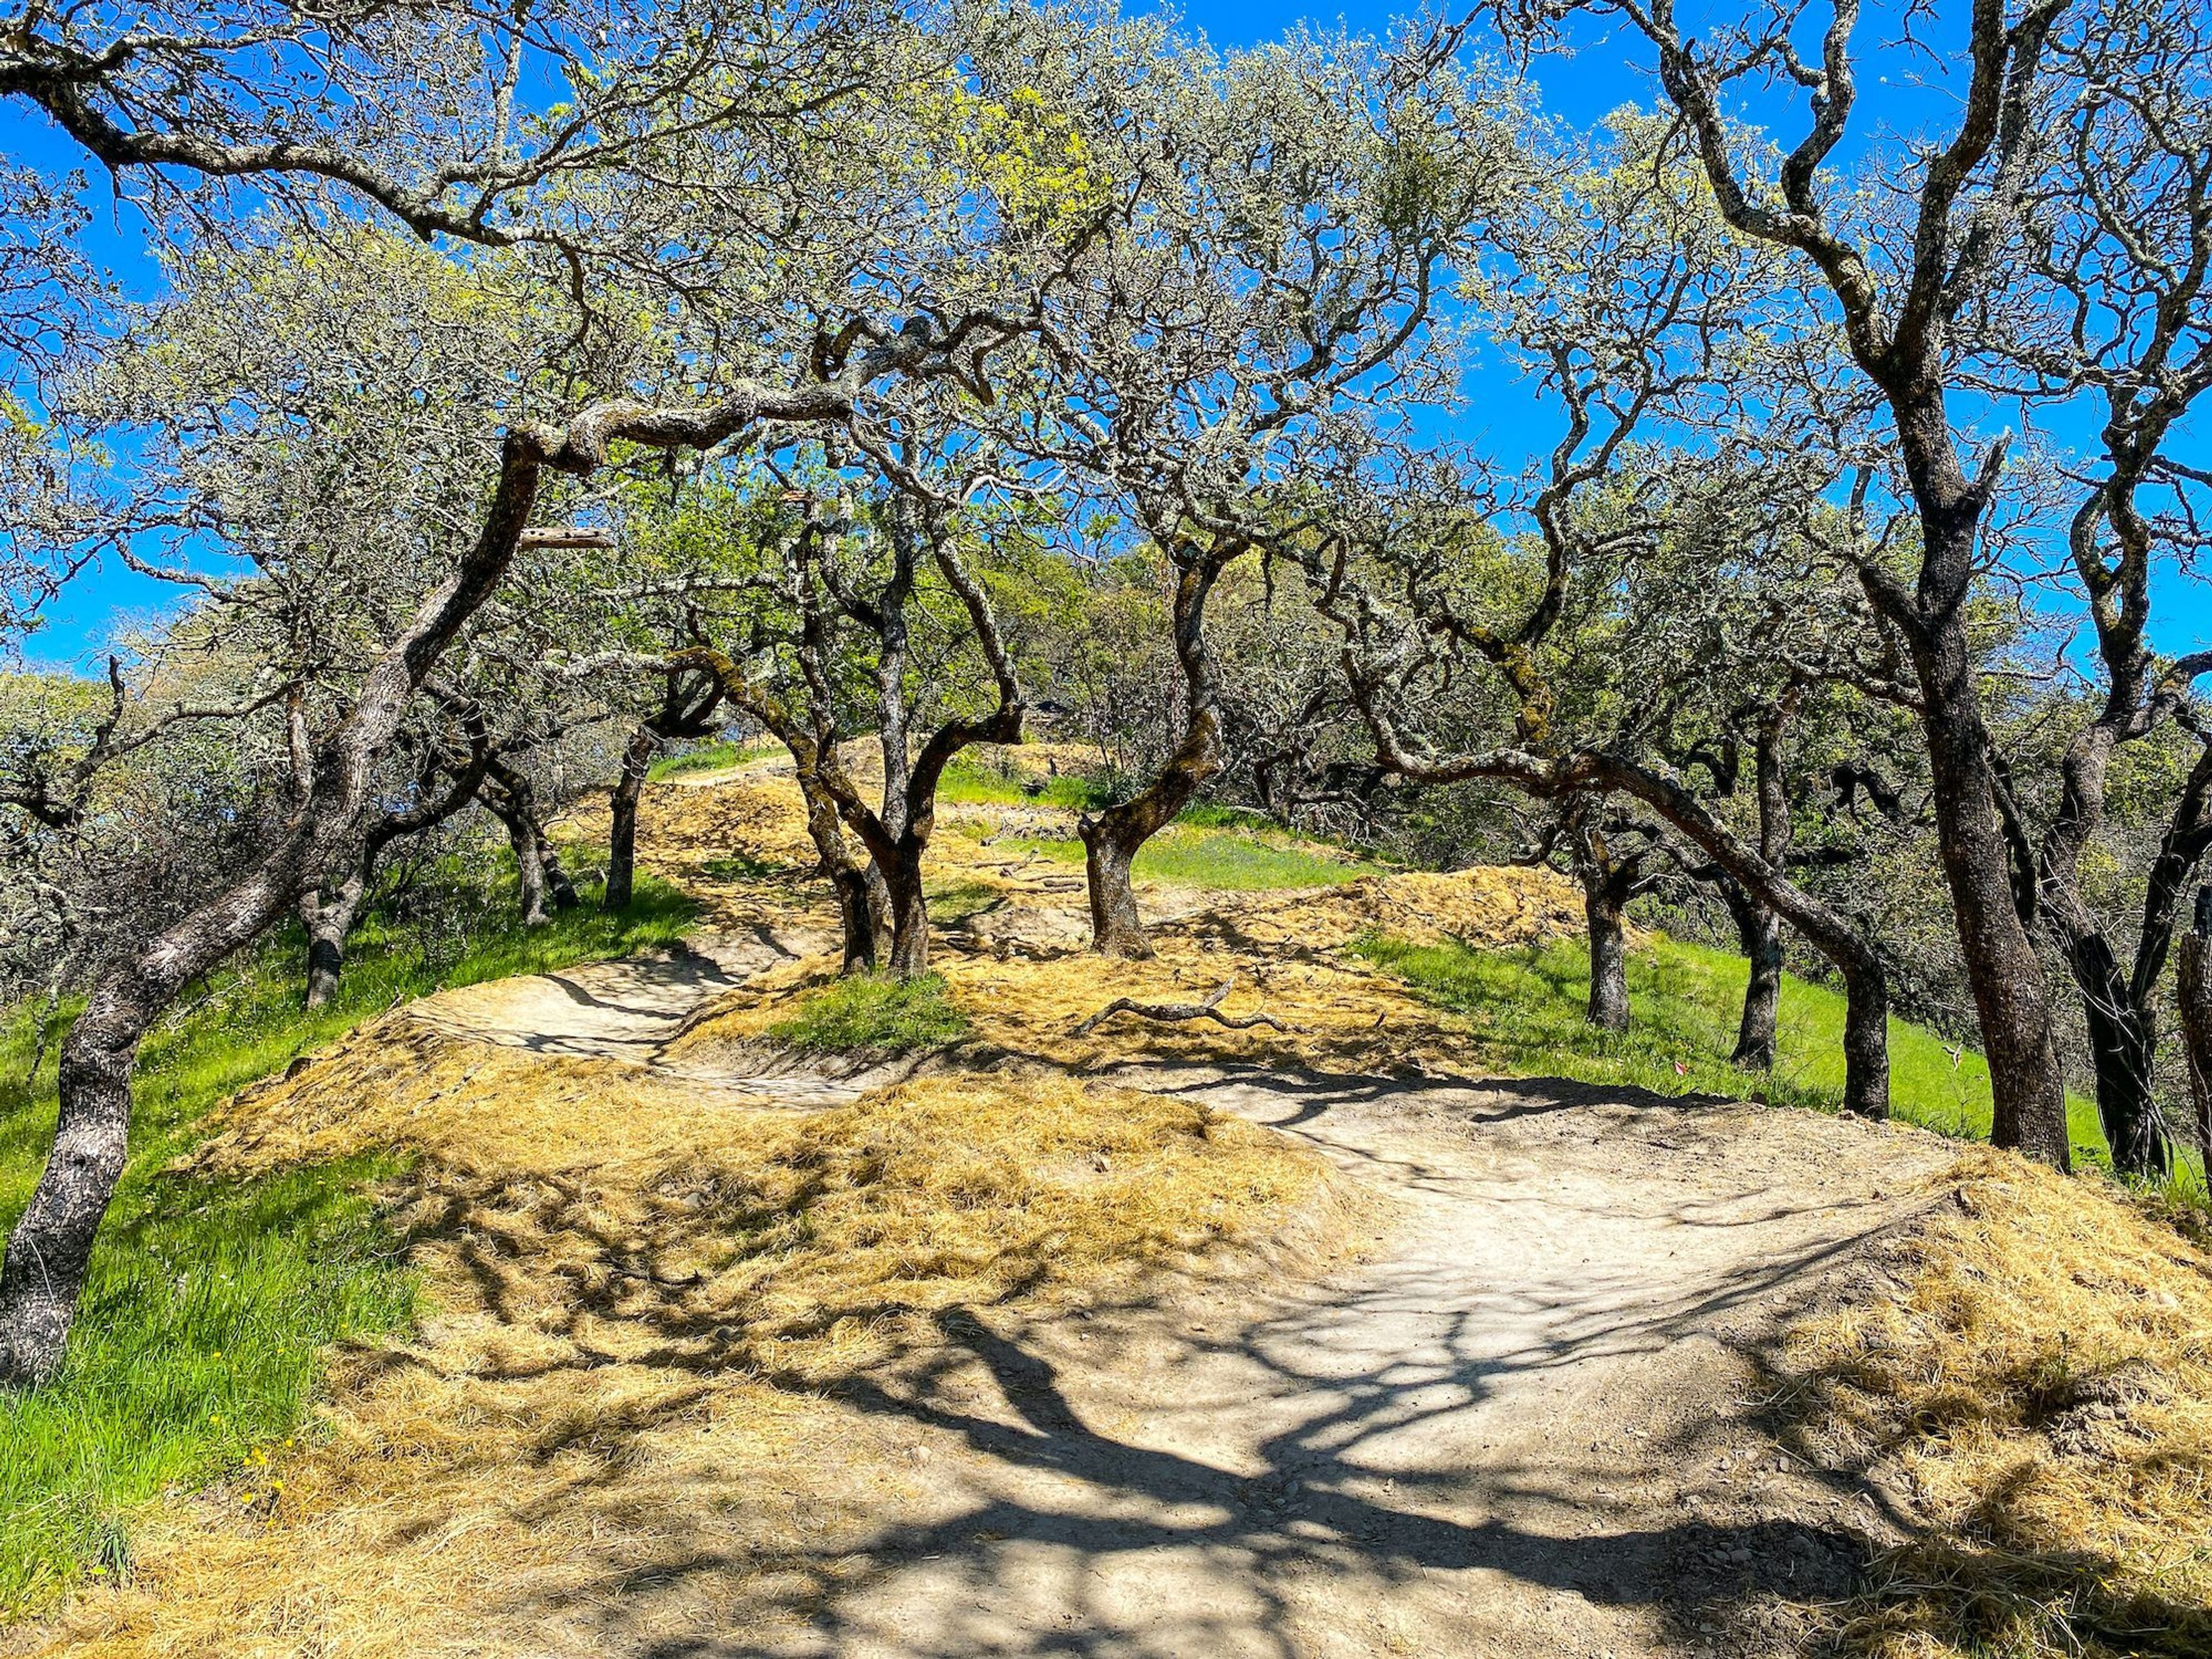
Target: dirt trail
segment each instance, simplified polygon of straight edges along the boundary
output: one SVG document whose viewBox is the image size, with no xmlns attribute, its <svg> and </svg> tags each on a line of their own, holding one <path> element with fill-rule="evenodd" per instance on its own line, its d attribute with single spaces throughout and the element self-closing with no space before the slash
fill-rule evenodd
<svg viewBox="0 0 2212 1659">
<path fill-rule="evenodd" d="M 1481 1087 L 1261 1071 L 1192 1070 L 1118 1073 L 1115 1083 L 1191 1092 L 1306 1139 L 1403 1207 L 1365 1264 L 1322 1282 L 1191 1298 L 1172 1308 L 1039 1327 L 1018 1338 L 975 1332 L 971 1370 L 901 1403 L 945 1446 L 934 1505 L 872 1549 L 868 1582 L 782 1644 L 702 1641 L 689 1652 L 907 1656 L 1073 1653 L 1121 1656 L 1607 1655 L 1790 1650 L 1795 1619 L 1770 1598 L 1822 1599 L 1847 1587 L 1871 1517 L 1848 1492 L 1781 1454 L 1749 1419 L 1740 1347 L 1758 1343 L 1844 1252 L 1898 1217 L 1900 1191 L 1948 1159 L 1921 1139 L 1811 1115 L 1519 1084 Z"/>
<path fill-rule="evenodd" d="M 964 1348 L 922 1382 L 891 1386 L 873 1409 L 893 1413 L 920 1478 L 860 1551 L 841 1542 L 844 1589 L 785 1635 L 672 1630 L 647 1572 L 569 1635 L 612 1651 L 884 1656 L 1070 1653 L 1139 1657 L 1374 1654 L 1627 1655 L 1788 1650 L 1792 1622 L 1773 1602 L 1831 1596 L 1847 1586 L 1872 1516 L 1850 1492 L 1779 1452 L 1749 1419 L 1742 1358 L 1850 1248 L 1893 1223 L 1948 1155 L 1927 1139 L 1808 1115 L 1546 1084 L 1323 1075 L 1310 1070 L 1151 1066 L 1103 1073 L 1116 1084 L 1191 1094 L 1311 1143 L 1364 1188 L 1389 1196 L 1391 1214 L 1361 1265 L 1319 1282 L 1218 1289 L 1119 1313 L 966 1331 Z M 426 1012 L 458 1034 L 652 1066 L 694 1009 L 752 974 L 825 946 L 823 938 L 756 930 L 703 939 L 697 951 L 507 982 L 435 999 Z M 696 1067 L 700 1084 L 753 1096 L 762 1080 L 717 1079 Z"/>
<path fill-rule="evenodd" d="M 836 1443 L 730 1474 L 695 1492 L 665 1560 L 633 1543 L 570 1571 L 560 1596 L 495 1581 L 410 1628 L 407 1652 L 951 1659 L 984 1654 L 1141 1659 L 1383 1655 L 1632 1656 L 1793 1651 L 1799 1603 L 1836 1596 L 1881 1524 L 1865 1493 L 1784 1453 L 1757 1425 L 1745 1359 L 1856 1245 L 1922 1202 L 1950 1154 L 1932 1138 L 1799 1113 L 1553 1084 L 1331 1072 L 1308 1060 L 1100 1066 L 1102 1082 L 1196 1097 L 1310 1143 L 1376 1201 L 1355 1261 L 1321 1277 L 1258 1269 L 1080 1314 L 948 1319 L 939 1359 L 861 1381 L 803 1409 L 835 1415 Z M 667 1052 L 703 1006 L 828 948 L 819 921 L 762 915 L 710 897 L 713 931 L 691 950 L 441 994 L 415 1012 L 451 1035 L 647 1068 L 714 1103 L 805 1106 L 850 1100 L 873 1079 L 732 1073 L 722 1051 Z M 1000 950 L 1061 949 L 1060 924 Z"/>
</svg>

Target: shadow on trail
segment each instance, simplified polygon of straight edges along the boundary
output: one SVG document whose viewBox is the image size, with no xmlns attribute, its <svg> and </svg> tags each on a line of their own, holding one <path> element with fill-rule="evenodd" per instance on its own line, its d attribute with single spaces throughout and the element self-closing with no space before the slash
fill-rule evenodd
<svg viewBox="0 0 2212 1659">
<path fill-rule="evenodd" d="M 645 1552 L 634 1534 L 609 1543 L 580 1589 L 502 1594 L 501 1615 L 584 1632 L 605 1650 L 697 1656 L 1064 1654 L 1129 1659 L 1340 1650 L 1310 1632 L 1316 1608 L 1411 1607 L 1428 1620 L 1480 1583 L 1634 1613 L 1654 1641 L 1685 1638 L 1749 1596 L 1831 1599 L 1847 1590 L 1865 1552 L 1843 1526 L 1667 1512 L 1613 1490 L 1695 1461 L 1727 1425 L 1710 1421 L 1643 1443 L 1548 1440 L 1541 1415 L 1556 1390 L 1633 1373 L 1814 1279 L 1893 1218 L 1893 1206 L 1838 1197 L 1794 1204 L 1764 1198 L 1754 1178 L 1685 1198 L 1658 1182 L 1625 1183 L 1618 1202 L 1579 1207 L 1480 1158 L 1448 1156 L 1495 1126 L 1585 1111 L 1593 1141 L 1662 1133 L 1725 1151 L 1727 1131 L 1695 1101 L 1525 1082 L 1472 1084 L 1238 1068 L 1148 1066 L 1114 1079 L 1176 1093 L 1262 1090 L 1268 1109 L 1252 1111 L 1435 1210 L 1478 1204 L 1493 1234 L 1478 1251 L 1415 1217 L 1383 1261 L 1262 1293 L 1237 1280 L 1238 1317 L 1192 1323 L 1144 1297 L 1039 1321 L 1008 1305 L 1048 1279 L 1048 1261 L 1017 1264 L 1001 1302 L 942 1310 L 887 1363 L 830 1380 L 828 1393 L 860 1413 L 875 1443 L 855 1459 L 910 1452 L 932 1459 L 926 1489 L 788 1536 L 771 1534 L 718 1492 L 701 1491 L 696 1517 Z M 453 1191 L 423 1225 L 456 1238 L 494 1317 L 519 1319 L 503 1283 L 518 1258 L 550 1252 L 575 1287 L 563 1310 L 530 1315 L 534 1330 L 568 1339 L 560 1358 L 475 1373 L 490 1389 L 558 1367 L 647 1366 L 692 1378 L 651 1401 L 613 1400 L 549 1429 L 538 1452 L 562 1484 L 533 1504 L 624 1504 L 627 1482 L 725 1374 L 763 1375 L 763 1354 L 719 1314 L 694 1306 L 680 1261 L 704 1229 L 744 1234 L 749 1217 L 689 1211 L 658 1231 L 605 1225 L 584 1182 L 512 1195 Z M 1723 1264 L 1674 1272 L 1643 1249 L 1571 1255 L 1596 1222 L 1731 1240 Z M 1336 1116 L 1370 1121 L 1407 1114 L 1456 1138 L 1408 1141 L 1319 1132 Z M 808 1322 L 888 1324 L 900 1308 L 860 1294 Z M 721 1611 L 703 1624 L 682 1610 L 710 1603 Z M 1497 1651 L 1472 1632 L 1462 1652 Z"/>
</svg>

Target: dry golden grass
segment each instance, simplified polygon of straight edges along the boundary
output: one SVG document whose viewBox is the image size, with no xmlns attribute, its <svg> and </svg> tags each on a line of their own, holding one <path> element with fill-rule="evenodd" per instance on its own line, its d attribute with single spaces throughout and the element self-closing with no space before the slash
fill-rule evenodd
<svg viewBox="0 0 2212 1659">
<path fill-rule="evenodd" d="M 2212 1651 L 2212 1258 L 2125 1195 L 2094 1181 L 2066 1178 L 2008 1154 L 1976 1151 L 1945 1178 L 1954 1190 L 1936 1215 L 1894 1249 L 1901 1294 L 1865 1296 L 1796 1330 L 1784 1357 L 1794 1405 L 1820 1448 L 1900 1486 L 1921 1522 L 1920 1535 L 1881 1563 L 1882 1588 L 1854 1613 L 1844 1633 L 1848 1650 L 1902 1659 L 1955 1655 L 2203 1654 Z"/>
<path fill-rule="evenodd" d="M 1188 1103 L 1051 1078 L 930 1078 L 813 1114 L 732 1109 L 642 1069 L 462 1042 L 398 1013 L 238 1101 L 197 1164 L 238 1171 L 377 1144 L 416 1149 L 415 1172 L 394 1197 L 437 1312 L 416 1342 L 342 1356 L 319 1431 L 246 1479 L 146 1521 L 134 1589 L 82 1599 L 27 1650 L 101 1655 L 538 1653 L 560 1635 L 636 1641 L 689 1629 L 769 1630 L 830 1596 L 887 1516 L 932 1497 L 899 1454 L 913 1428 L 841 1401 L 840 1390 L 894 1388 L 908 1366 L 942 1367 L 963 1334 L 1066 1303 L 1146 1295 L 1157 1273 L 1215 1259 L 1216 1247 L 1301 1238 L 1318 1258 L 1340 1230 L 1336 1185 L 1322 1163 L 1282 1138 Z"/>
</svg>

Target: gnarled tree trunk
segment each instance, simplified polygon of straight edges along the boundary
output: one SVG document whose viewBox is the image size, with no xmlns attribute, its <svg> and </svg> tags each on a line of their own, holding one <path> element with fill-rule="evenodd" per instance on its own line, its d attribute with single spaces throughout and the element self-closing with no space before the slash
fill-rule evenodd
<svg viewBox="0 0 2212 1659">
<path fill-rule="evenodd" d="M 879 855 L 874 861 L 883 878 L 889 902 L 891 938 L 886 964 L 889 973 L 902 980 L 915 978 L 928 971 L 930 945 L 927 903 L 923 888 L 921 848 L 913 847 L 888 860 Z"/>
<path fill-rule="evenodd" d="M 1630 1029 L 1631 1011 L 1626 977 L 1625 913 L 1627 902 L 1650 886 L 1644 873 L 1644 853 L 1623 853 L 1605 823 L 1601 799 L 1584 798 L 1569 802 L 1567 828 L 1573 873 L 1583 890 L 1589 962 L 1589 984 L 1586 1018 L 1595 1029 L 1619 1033 Z"/>
<path fill-rule="evenodd" d="M 1781 921 L 1773 910 L 1732 878 L 1726 878 L 1723 891 L 1750 969 L 1731 1063 L 1749 1070 L 1771 1070 L 1774 1063 L 1778 1037 L 1778 1010 L 1784 960 L 1784 947 Z"/>
<path fill-rule="evenodd" d="M 556 849 L 541 827 L 538 833 L 539 851 L 544 885 L 552 909 L 556 914 L 579 908 L 580 899 Z"/>
<path fill-rule="evenodd" d="M 2071 1167 L 2064 1095 L 2043 969 L 2021 917 L 2013 858 L 2002 823 L 1989 757 L 1990 744 L 1961 606 L 1954 605 L 1930 618 L 1923 611 L 1911 639 L 1922 696 L 1922 724 L 1929 759 L 1939 847 L 1993 1088 L 1993 1144 L 2027 1152 L 2061 1170 Z M 1972 570 L 1976 518 L 1956 523 L 1929 507 L 1922 514 L 1934 541 L 1928 562 L 1947 570 Z M 1962 598 L 1968 579 L 1961 573 L 1955 584 Z"/>
<path fill-rule="evenodd" d="M 641 796 L 652 763 L 661 746 L 662 738 L 649 725 L 641 725 L 634 731 L 625 748 L 622 769 L 610 798 L 611 823 L 608 871 L 602 899 L 602 908 L 610 912 L 625 908 L 634 901 L 637 823 Z"/>
<path fill-rule="evenodd" d="M 311 1010 L 326 1006 L 337 993 L 344 964 L 346 943 L 368 891 L 368 875 L 366 858 L 333 890 L 312 889 L 301 897 L 301 916 L 307 935 L 307 964 L 305 1006 Z"/>
<path fill-rule="evenodd" d="M 537 813 L 534 790 L 527 775 L 502 761 L 493 761 L 488 772 L 496 787 L 486 795 L 486 805 L 506 827 L 517 869 L 519 918 L 522 927 L 532 928 L 550 923 L 548 899 L 553 875 L 560 870 L 558 860 L 547 843 Z M 576 902 L 573 889 L 561 872 L 558 884 L 568 890 L 568 907 Z"/>
<path fill-rule="evenodd" d="M 1732 1063 L 1748 1069 L 1771 1070 L 1775 1059 L 1784 951 L 1781 921 L 1772 907 L 1739 879 L 1724 872 L 1723 890 L 1750 967 Z M 1753 750 L 1759 857 L 1775 870 L 1784 869 L 1795 830 L 1784 758 L 1784 744 L 1802 705 L 1803 686 L 1793 682 L 1765 713 L 1759 723 Z"/>
<path fill-rule="evenodd" d="M 1585 876 L 1583 880 L 1589 957 L 1589 988 L 1586 1016 L 1590 1025 L 1611 1032 L 1626 1032 L 1630 1027 L 1630 1008 L 1626 972 L 1624 911 L 1602 881 Z"/>
<path fill-rule="evenodd" d="M 1136 959 L 1150 958 L 1154 952 L 1143 928 L 1132 884 L 1133 860 L 1146 842 L 1175 819 L 1220 769 L 1224 752 L 1218 681 L 1203 630 L 1206 602 L 1222 570 L 1244 547 L 1240 542 L 1214 543 L 1202 550 L 1186 544 L 1176 548 L 1178 573 L 1173 610 L 1174 641 L 1184 683 L 1185 734 L 1159 776 L 1132 799 L 1079 821 L 1078 831 L 1086 848 L 1086 878 L 1093 931 L 1092 949 L 1104 955 Z"/>
<path fill-rule="evenodd" d="M 625 746 L 622 768 L 610 796 L 610 846 L 607 877 L 602 897 L 602 909 L 613 912 L 630 906 L 635 896 L 636 840 L 639 811 L 653 760 L 665 743 L 675 738 L 698 738 L 710 734 L 726 693 L 718 676 L 709 673 L 693 684 L 686 684 L 684 670 L 669 672 L 659 710 L 635 727 Z"/>
</svg>

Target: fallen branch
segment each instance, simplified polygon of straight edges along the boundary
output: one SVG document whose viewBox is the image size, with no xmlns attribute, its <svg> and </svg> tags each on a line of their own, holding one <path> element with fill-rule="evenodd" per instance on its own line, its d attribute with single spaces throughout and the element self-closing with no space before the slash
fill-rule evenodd
<svg viewBox="0 0 2212 1659">
<path fill-rule="evenodd" d="M 1129 1012 L 1151 1020 L 1170 1023 L 1206 1018 L 1235 1030 L 1265 1026 L 1280 1032 L 1289 1029 L 1264 1011 L 1241 1018 L 1224 1015 L 1218 1009 L 1234 985 L 1233 976 L 1201 1002 L 1146 1004 L 1126 997 L 1117 999 L 1072 1029 L 1070 1036 L 1085 1036 L 1116 1013 Z"/>
</svg>

